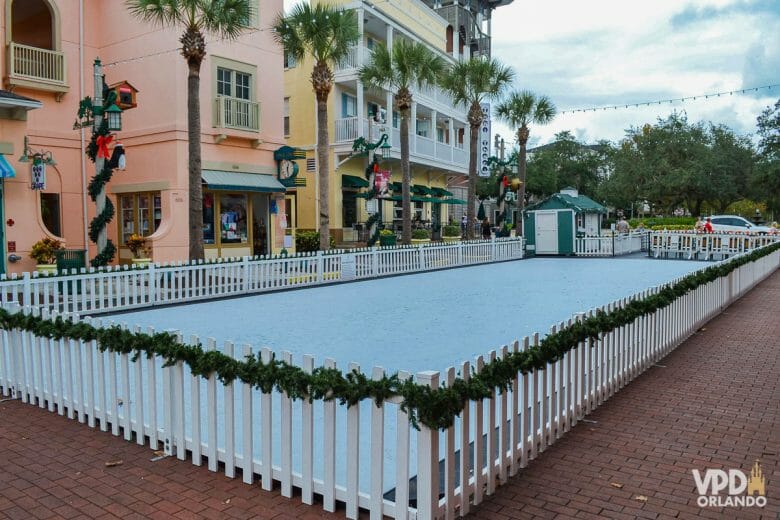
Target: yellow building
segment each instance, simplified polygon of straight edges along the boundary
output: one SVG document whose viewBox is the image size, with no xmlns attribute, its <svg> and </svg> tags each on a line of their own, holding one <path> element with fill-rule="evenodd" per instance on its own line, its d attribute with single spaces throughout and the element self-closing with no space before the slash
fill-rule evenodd
<svg viewBox="0 0 780 520">
<path fill-rule="evenodd" d="M 365 223 L 369 216 L 366 200 L 358 195 L 369 187 L 365 177 L 368 157 L 351 158 L 353 141 L 361 136 L 375 144 L 385 133 L 391 146 L 388 158 L 381 163 L 381 169 L 391 171 L 391 191 L 380 210 L 385 227 L 400 229 L 401 213 L 400 116 L 393 108 L 393 92 L 364 89 L 357 77 L 359 67 L 370 59 L 372 48 L 381 43 L 391 48 L 394 38 L 406 38 L 426 44 L 450 64 L 473 53 L 490 54 L 489 20 L 492 7 L 506 4 L 512 0 L 489 3 L 473 0 L 466 2 L 407 0 L 370 3 L 338 1 L 332 2 L 356 10 L 360 39 L 343 62 L 336 66 L 334 87 L 329 99 L 330 170 L 329 197 L 331 235 L 338 243 L 365 242 Z M 446 189 L 464 185 L 467 178 L 469 157 L 469 129 L 464 106 L 454 106 L 450 97 L 437 87 L 415 92 L 410 124 L 410 156 L 412 171 L 412 217 L 436 233 L 440 225 L 451 219 L 458 220 L 465 206 Z M 299 229 L 317 230 L 318 204 L 316 150 L 316 104 L 310 81 L 313 62 L 308 58 L 301 63 L 285 60 L 284 130 L 287 144 L 305 151 L 306 159 L 300 170 L 306 185 L 287 190 L 288 200 L 296 206 L 293 226 Z"/>
</svg>

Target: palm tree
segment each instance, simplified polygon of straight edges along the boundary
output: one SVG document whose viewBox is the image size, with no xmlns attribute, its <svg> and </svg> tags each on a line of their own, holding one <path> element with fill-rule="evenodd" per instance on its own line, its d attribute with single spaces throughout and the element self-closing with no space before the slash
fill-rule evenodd
<svg viewBox="0 0 780 520">
<path fill-rule="evenodd" d="M 466 61 L 461 61 L 446 71 L 441 80 L 442 88 L 450 94 L 455 104 L 462 104 L 468 107 L 468 120 L 470 128 L 469 151 L 470 149 L 469 170 L 467 218 L 469 223 L 474 222 L 475 212 L 479 132 L 483 119 L 481 104 L 486 101 L 497 99 L 514 78 L 513 70 L 494 59 L 473 57 Z M 467 238 L 474 239 L 474 226 L 468 225 L 467 230 Z"/>
<path fill-rule="evenodd" d="M 329 250 L 329 163 L 328 100 L 333 84 L 334 76 L 331 68 L 348 56 L 351 47 L 357 43 L 360 37 L 356 15 L 353 10 L 342 10 L 326 4 L 320 3 L 313 7 L 307 3 L 300 3 L 295 6 L 287 16 L 280 15 L 274 25 L 274 34 L 278 43 L 283 46 L 285 52 L 300 62 L 310 55 L 314 61 L 311 80 L 317 103 L 317 160 L 319 171 L 319 214 L 320 250 Z"/>
<path fill-rule="evenodd" d="M 189 259 L 203 259 L 203 235 L 201 157 L 201 128 L 199 91 L 201 66 L 206 54 L 206 46 L 205 33 L 212 33 L 223 39 L 231 40 L 237 38 L 249 25 L 252 15 L 252 9 L 249 0 L 127 0 L 127 6 L 131 13 L 144 21 L 163 26 L 180 26 L 185 29 L 179 40 L 182 45 L 181 52 L 188 65 L 187 101 L 188 115 L 188 135 L 189 191 Z"/>
<path fill-rule="evenodd" d="M 530 132 L 528 125 L 532 123 L 537 124 L 546 124 L 552 121 L 556 114 L 556 108 L 547 96 L 537 96 L 529 91 L 515 91 L 505 100 L 496 107 L 496 116 L 511 126 L 517 128 L 517 139 L 519 146 L 518 169 L 519 167 L 520 186 L 518 195 L 519 215 L 521 219 L 525 204 L 526 174 L 526 147 Z"/>
<path fill-rule="evenodd" d="M 392 52 L 385 45 L 379 45 L 374 49 L 369 63 L 360 68 L 359 79 L 367 86 L 380 89 L 385 88 L 394 91 L 395 105 L 401 117 L 400 125 L 402 182 L 402 218 L 403 222 L 402 241 L 405 245 L 411 243 L 411 173 L 409 149 L 409 120 L 413 99 L 412 88 L 421 89 L 428 86 L 437 84 L 444 69 L 444 60 L 423 44 L 399 38 L 394 41 Z"/>
</svg>

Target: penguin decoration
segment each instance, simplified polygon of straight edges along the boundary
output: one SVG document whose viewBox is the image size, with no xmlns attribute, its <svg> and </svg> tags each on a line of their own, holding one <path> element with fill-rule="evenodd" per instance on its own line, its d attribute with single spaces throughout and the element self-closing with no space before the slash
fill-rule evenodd
<svg viewBox="0 0 780 520">
<path fill-rule="evenodd" d="M 124 148 L 122 142 L 117 142 L 114 147 L 112 153 L 111 157 L 109 161 L 109 166 L 112 168 L 116 168 L 120 170 L 125 170 L 126 166 L 126 160 Z"/>
</svg>

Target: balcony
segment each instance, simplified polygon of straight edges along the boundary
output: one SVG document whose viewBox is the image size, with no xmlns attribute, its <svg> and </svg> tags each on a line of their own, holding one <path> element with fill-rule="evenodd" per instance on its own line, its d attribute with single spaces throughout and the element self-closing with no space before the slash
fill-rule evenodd
<svg viewBox="0 0 780 520">
<path fill-rule="evenodd" d="M 260 103 L 238 98 L 223 96 L 216 97 L 216 126 L 219 128 L 224 128 L 248 131 L 253 132 L 259 132 L 260 128 Z"/>
<path fill-rule="evenodd" d="M 419 135 L 410 135 L 410 154 L 412 161 L 438 165 L 466 172 L 468 167 L 469 153 L 460 143 L 455 146 Z M 335 119 L 335 135 L 333 141 L 336 145 L 351 145 L 353 141 L 359 137 L 364 137 L 368 135 L 368 120 L 364 119 L 361 124 L 357 117 Z M 396 128 L 390 128 L 385 125 L 371 124 L 371 141 L 377 141 L 381 136 L 383 131 L 388 134 L 393 153 L 400 154 L 400 130 Z"/>
<path fill-rule="evenodd" d="M 11 42 L 8 47 L 8 72 L 7 83 L 10 87 L 19 86 L 35 89 L 51 91 L 59 93 L 59 97 L 69 90 L 66 80 L 66 60 L 63 52 L 48 50 Z"/>
</svg>

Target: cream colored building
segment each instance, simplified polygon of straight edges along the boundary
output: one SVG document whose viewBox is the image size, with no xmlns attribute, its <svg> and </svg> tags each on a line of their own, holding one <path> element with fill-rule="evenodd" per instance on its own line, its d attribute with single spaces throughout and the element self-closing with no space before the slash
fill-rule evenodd
<svg viewBox="0 0 780 520">
<path fill-rule="evenodd" d="M 400 120 L 398 112 L 393 109 L 393 92 L 366 89 L 357 79 L 358 69 L 370 59 L 372 49 L 379 44 L 391 47 L 395 39 L 404 38 L 424 43 L 451 65 L 473 53 L 489 54 L 489 19 L 493 8 L 510 2 L 495 2 L 439 2 L 415 0 L 388 2 L 335 2 L 347 8 L 356 10 L 360 36 L 360 42 L 352 48 L 347 58 L 334 69 L 335 84 L 329 100 L 330 170 L 330 212 L 331 234 L 339 242 L 364 241 L 363 226 L 369 215 L 365 201 L 357 195 L 368 186 L 364 176 L 368 158 L 351 158 L 353 141 L 361 136 L 375 143 L 385 133 L 391 146 L 390 158 L 381 163 L 381 168 L 392 172 L 392 186 L 400 188 Z M 436 231 L 439 225 L 448 221 L 458 200 L 453 198 L 447 186 L 460 186 L 467 177 L 469 157 L 469 129 L 464 106 L 454 106 L 451 98 L 437 87 L 413 92 L 410 127 L 410 156 L 412 168 L 413 217 Z M 285 134 L 288 145 L 306 150 L 306 164 L 301 169 L 306 184 L 295 189 L 298 229 L 316 229 L 318 209 L 317 185 L 315 100 L 309 79 L 313 64 L 309 58 L 300 64 L 285 59 Z M 381 214 L 386 227 L 400 227 L 401 215 L 400 189 L 395 189 L 382 204 Z"/>
</svg>

